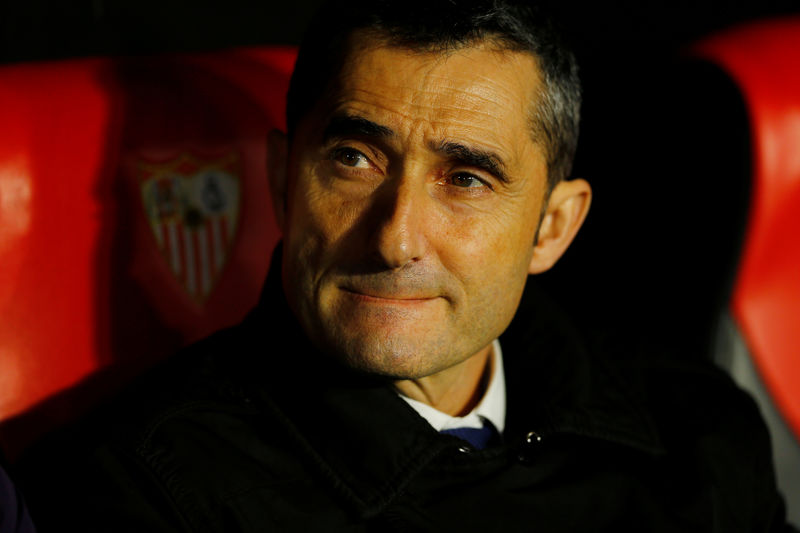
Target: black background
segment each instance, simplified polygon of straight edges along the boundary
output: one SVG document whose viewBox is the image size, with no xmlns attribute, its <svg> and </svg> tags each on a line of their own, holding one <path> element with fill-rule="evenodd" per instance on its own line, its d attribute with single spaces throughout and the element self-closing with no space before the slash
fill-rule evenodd
<svg viewBox="0 0 800 533">
<path fill-rule="evenodd" d="M 710 325 L 725 300 L 736 262 L 747 207 L 748 161 L 746 115 L 733 87 L 711 69 L 689 68 L 680 54 L 693 42 L 707 34 L 748 21 L 798 12 L 797 1 L 747 2 L 628 2 L 550 2 L 580 60 L 585 94 L 581 140 L 574 174 L 589 179 L 595 191 L 593 210 L 577 242 L 554 271 L 542 276 L 550 291 L 558 294 L 578 319 L 594 327 L 640 331 L 690 355 L 704 350 Z M 0 63 L 98 55 L 145 54 L 169 51 L 196 51 L 257 44 L 297 44 L 318 0 L 295 0 L 279 4 L 238 0 L 224 2 L 131 0 L 26 0 L 0 2 Z"/>
<path fill-rule="evenodd" d="M 295 0 L 284 2 L 241 0 L 216 1 L 160 0 L 3 0 L 0 4 L 0 62 L 94 55 L 129 54 L 183 50 L 203 50 L 260 43 L 298 44 L 305 26 L 319 0 Z M 712 31 L 744 21 L 795 12 L 800 8 L 796 0 L 722 2 L 700 1 L 647 1 L 585 2 L 544 0 L 561 19 L 581 54 L 592 59 L 607 52 L 617 55 L 612 61 L 619 61 L 641 49 L 660 50 L 674 48 Z"/>
</svg>

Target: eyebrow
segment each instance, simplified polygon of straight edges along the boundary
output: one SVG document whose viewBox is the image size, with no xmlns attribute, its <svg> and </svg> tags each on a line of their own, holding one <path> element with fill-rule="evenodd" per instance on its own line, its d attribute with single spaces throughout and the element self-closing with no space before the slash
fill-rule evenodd
<svg viewBox="0 0 800 533">
<path fill-rule="evenodd" d="M 447 141 L 443 141 L 432 146 L 435 151 L 446 155 L 465 165 L 479 168 L 493 175 L 502 183 L 507 184 L 511 181 L 507 175 L 505 163 L 499 156 L 493 152 L 479 149 L 455 142 Z"/>
<path fill-rule="evenodd" d="M 434 142 L 430 147 L 436 152 L 445 155 L 464 165 L 479 168 L 495 176 L 501 182 L 507 185 L 511 181 L 506 171 L 506 166 L 502 159 L 495 153 L 487 150 L 483 150 L 460 143 L 451 141 Z M 323 132 L 323 142 L 329 142 L 331 139 L 356 136 L 383 139 L 392 138 L 397 135 L 392 129 L 360 116 L 347 114 L 333 116 L 328 123 Z"/>
<path fill-rule="evenodd" d="M 327 142 L 332 139 L 337 138 L 357 136 L 384 139 L 395 136 L 395 132 L 389 128 L 362 117 L 351 115 L 335 115 L 330 120 L 323 132 L 323 142 Z"/>
</svg>

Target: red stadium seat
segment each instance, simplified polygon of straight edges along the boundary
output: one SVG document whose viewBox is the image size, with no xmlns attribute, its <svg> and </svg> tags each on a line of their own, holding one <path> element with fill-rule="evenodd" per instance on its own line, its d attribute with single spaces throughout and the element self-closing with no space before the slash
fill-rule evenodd
<svg viewBox="0 0 800 533">
<path fill-rule="evenodd" d="M 736 379 L 757 397 L 772 432 L 778 476 L 795 522 L 800 523 L 800 508 L 797 496 L 800 492 L 800 312 L 800 17 L 755 23 L 722 33 L 698 44 L 694 50 L 695 55 L 720 67 L 736 84 L 747 109 L 752 149 L 752 192 L 744 245 L 730 303 L 730 320 L 720 334 L 719 358 L 726 361 Z"/>
<path fill-rule="evenodd" d="M 0 444 L 12 455 L 39 433 L 64 422 L 152 362 L 217 329 L 238 322 L 256 302 L 278 234 L 271 212 L 266 174 L 266 134 L 272 127 L 283 127 L 285 94 L 295 55 L 294 49 L 264 47 L 203 54 L 121 58 L 105 58 L 0 66 L 0 264 Z"/>
</svg>

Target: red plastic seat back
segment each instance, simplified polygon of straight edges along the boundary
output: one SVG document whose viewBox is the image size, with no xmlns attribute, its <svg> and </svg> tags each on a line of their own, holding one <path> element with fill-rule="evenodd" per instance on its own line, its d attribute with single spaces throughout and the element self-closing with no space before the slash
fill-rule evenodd
<svg viewBox="0 0 800 533">
<path fill-rule="evenodd" d="M 778 407 L 798 438 L 800 438 L 800 17 L 754 24 L 720 34 L 698 45 L 696 54 L 722 67 L 739 87 L 749 114 L 752 143 L 752 196 L 747 235 L 731 302 L 732 313 L 740 328 L 759 372 Z"/>
<path fill-rule="evenodd" d="M 0 418 L 6 447 L 17 448 L 35 434 L 63 420 L 151 362 L 222 327 L 238 322 L 257 300 L 278 235 L 271 213 L 267 177 L 266 135 L 271 128 L 283 126 L 285 94 L 295 54 L 293 49 L 253 48 L 206 54 L 120 59 L 105 58 L 4 66 L 0 68 L 0 293 Z"/>
<path fill-rule="evenodd" d="M 796 526 L 800 524 L 800 501 L 796 497 L 800 489 L 800 148 L 800 17 L 756 23 L 720 34 L 701 43 L 695 49 L 696 55 L 721 67 L 737 86 L 748 113 L 752 168 L 752 191 L 745 240 L 727 316 L 722 317 L 717 337 L 716 358 L 726 366 L 736 381 L 753 395 L 770 430 L 777 482 L 786 500 L 788 520 Z"/>
</svg>

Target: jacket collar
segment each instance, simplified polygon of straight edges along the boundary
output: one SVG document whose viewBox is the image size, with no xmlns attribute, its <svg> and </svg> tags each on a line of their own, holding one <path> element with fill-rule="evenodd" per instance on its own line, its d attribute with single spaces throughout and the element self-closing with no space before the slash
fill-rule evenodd
<svg viewBox="0 0 800 533">
<path fill-rule="evenodd" d="M 378 513 L 438 454 L 459 446 L 457 439 L 438 434 L 383 381 L 354 373 L 321 354 L 310 343 L 289 310 L 281 287 L 279 262 L 274 259 L 260 305 L 244 322 L 261 368 L 246 372 L 254 395 L 319 472 L 360 516 L 367 518 Z M 501 339 L 505 355 L 508 407 L 505 441 L 511 446 L 531 430 L 544 438 L 562 434 L 575 435 L 610 442 L 646 453 L 660 453 L 662 449 L 655 426 L 638 399 L 629 395 L 602 362 L 590 357 L 576 333 L 531 282 L 516 317 Z M 275 349 L 274 339 L 285 339 L 283 351 Z"/>
<path fill-rule="evenodd" d="M 510 441 L 532 430 L 543 438 L 558 434 L 579 435 L 633 448 L 644 453 L 661 454 L 664 450 L 655 424 L 645 406 L 644 394 L 632 388 L 633 384 L 642 382 L 634 376 L 623 376 L 619 369 L 630 365 L 617 363 L 631 358 L 631 353 L 619 353 L 613 348 L 596 344 L 589 349 L 585 340 L 566 315 L 548 297 L 534 279 L 530 279 L 515 317 L 500 342 L 507 347 L 506 374 L 517 379 L 510 379 L 507 388 L 508 410 L 506 436 Z"/>
</svg>

